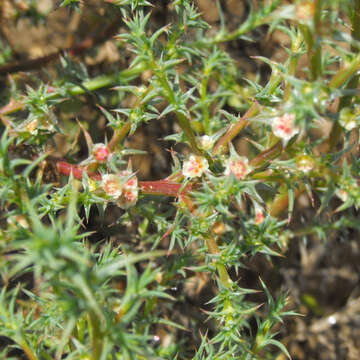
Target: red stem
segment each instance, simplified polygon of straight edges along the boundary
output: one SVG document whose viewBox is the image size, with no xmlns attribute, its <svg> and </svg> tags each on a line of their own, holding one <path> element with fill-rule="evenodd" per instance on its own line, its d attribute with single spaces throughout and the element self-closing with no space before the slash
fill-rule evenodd
<svg viewBox="0 0 360 360">
<path fill-rule="evenodd" d="M 183 197 L 187 194 L 192 190 L 192 186 L 190 184 L 186 186 L 182 189 L 183 184 L 164 179 L 163 180 L 153 181 L 139 181 L 139 188 L 143 193 L 151 195 L 162 195 L 176 197 L 180 196 Z M 57 164 L 57 168 L 60 173 L 67 176 L 71 174 L 77 179 L 81 180 L 83 176 L 84 171 L 88 171 L 86 167 L 82 167 L 77 165 L 73 165 L 63 161 L 59 161 Z M 89 177 L 95 180 L 101 180 L 101 176 L 99 173 L 87 172 Z"/>
</svg>

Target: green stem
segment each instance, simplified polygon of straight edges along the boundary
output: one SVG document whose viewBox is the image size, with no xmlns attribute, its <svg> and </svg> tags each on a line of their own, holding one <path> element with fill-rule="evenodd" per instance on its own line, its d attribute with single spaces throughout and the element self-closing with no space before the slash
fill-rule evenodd
<svg viewBox="0 0 360 360">
<path fill-rule="evenodd" d="M 329 83 L 329 87 L 334 88 L 338 88 L 342 85 L 354 75 L 360 68 L 360 55 L 359 55 L 355 57 L 355 58 L 350 64 L 337 72 L 333 77 Z"/>
<path fill-rule="evenodd" d="M 104 88 L 112 86 L 122 81 L 127 81 L 132 78 L 140 74 L 145 70 L 146 70 L 145 65 L 141 64 L 132 68 L 123 70 L 116 74 L 101 76 L 83 82 L 82 86 L 74 86 L 67 91 L 72 96 L 82 95 L 87 91 L 95 91 Z M 0 109 L 0 116 L 11 115 L 9 114 L 15 113 L 24 109 L 24 103 L 12 99 L 8 104 Z M 57 99 L 61 96 L 57 93 L 49 93 L 46 98 L 49 100 Z"/>
<path fill-rule="evenodd" d="M 168 102 L 175 107 L 175 112 L 177 117 L 177 121 L 179 125 L 185 134 L 189 142 L 191 148 L 194 153 L 207 158 L 208 162 L 212 164 L 212 159 L 206 154 L 198 147 L 195 135 L 192 128 L 189 120 L 181 111 L 177 110 L 177 103 L 176 98 L 174 92 L 169 83 L 165 73 L 158 69 L 156 62 L 153 66 L 154 73 L 157 73 L 158 78 L 165 92 L 164 94 Z"/>
<path fill-rule="evenodd" d="M 24 339 L 23 339 L 21 343 L 21 347 L 24 352 L 28 358 L 30 360 L 38 360 L 38 357 L 36 355 Z"/>
<path fill-rule="evenodd" d="M 301 42 L 299 38 L 299 33 L 293 40 L 291 46 L 291 50 L 292 52 L 289 59 L 288 68 L 288 75 L 291 76 L 295 76 L 299 57 L 300 45 Z M 286 80 L 283 98 L 283 102 L 285 103 L 289 100 L 291 93 L 291 89 L 292 87 L 290 82 Z"/>
<path fill-rule="evenodd" d="M 313 50 L 313 54 L 311 60 L 311 66 L 313 78 L 315 81 L 320 75 L 321 77 L 322 69 L 322 59 L 321 36 L 321 12 L 322 0 L 316 0 L 315 3 L 315 10 L 314 17 L 313 22 L 314 20 L 314 26 L 316 34 L 316 39 L 315 46 Z"/>
<path fill-rule="evenodd" d="M 358 85 L 359 81 L 359 77 L 356 73 L 360 68 L 360 56 L 358 55 L 351 64 L 347 67 L 339 71 L 333 78 L 330 82 L 329 86 L 336 88 L 340 86 L 344 83 L 350 78 L 349 82 L 347 84 L 346 89 L 356 89 Z M 359 51 L 359 48 L 356 42 L 360 41 L 360 0 L 355 0 L 355 4 L 354 15 L 352 21 L 352 37 L 354 42 L 351 46 L 351 51 L 355 53 Z M 329 145 L 330 151 L 334 151 L 336 146 L 338 143 L 342 133 L 341 127 L 338 121 L 336 121 L 333 126 L 329 138 Z M 338 112 L 342 109 L 351 105 L 353 94 L 348 94 L 350 95 L 345 95 L 341 98 L 339 103 Z"/>
<path fill-rule="evenodd" d="M 229 275 L 225 266 L 225 265 L 217 263 L 216 266 L 218 272 L 220 283 L 226 288 L 231 289 L 233 283 Z M 220 254 L 220 250 L 216 242 L 216 238 L 210 235 L 205 239 L 206 243 L 207 246 L 211 254 L 216 255 Z"/>
<path fill-rule="evenodd" d="M 123 140 L 130 130 L 131 128 L 131 123 L 130 121 L 126 121 L 120 129 L 117 129 L 115 130 L 110 142 L 109 143 L 109 149 L 113 151 L 119 143 Z"/>
<path fill-rule="evenodd" d="M 210 114 L 208 104 L 206 103 L 207 95 L 207 89 L 209 77 L 205 74 L 201 82 L 200 94 L 201 98 L 201 104 L 203 117 L 205 132 L 207 134 L 211 133 L 210 132 Z"/>
<path fill-rule="evenodd" d="M 92 353 L 91 354 L 91 360 L 99 360 L 101 357 L 103 349 L 103 338 L 100 329 L 100 324 L 99 320 L 96 315 L 92 312 L 90 312 L 88 316 L 89 325 L 90 329 L 90 337 Z"/>
<path fill-rule="evenodd" d="M 130 79 L 139 75 L 146 69 L 144 64 L 139 65 L 132 68 L 123 70 L 116 74 L 102 76 L 89 80 L 83 82 L 82 87 L 78 86 L 75 86 L 69 90 L 70 95 L 74 96 L 84 94 L 86 90 L 93 91 L 103 88 L 111 86 L 119 82 Z"/>
</svg>

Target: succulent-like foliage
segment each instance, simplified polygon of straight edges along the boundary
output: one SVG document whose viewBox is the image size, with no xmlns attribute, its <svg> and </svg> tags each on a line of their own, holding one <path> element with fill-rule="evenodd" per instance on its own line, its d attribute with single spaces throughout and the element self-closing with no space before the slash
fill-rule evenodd
<svg viewBox="0 0 360 360">
<path fill-rule="evenodd" d="M 358 87 L 360 24 L 360 0 L 249 1 L 245 20 L 231 31 L 218 1 L 219 25 L 211 29 L 192 0 L 172 0 L 165 4 L 169 22 L 160 25 L 155 13 L 158 2 L 138 0 L 107 0 L 103 13 L 115 17 L 115 49 L 124 57 L 104 72 L 96 74 L 75 56 L 95 49 L 99 39 L 30 62 L 10 64 L 16 56 L 0 41 L 0 75 L 44 66 L 51 60 L 59 60 L 49 74 L 43 68 L 38 79 L 29 75 L 9 77 L 1 99 L 0 188 L 0 335 L 5 345 L 0 355 L 5 358 L 52 359 L 190 359 L 203 360 L 240 359 L 244 360 L 273 358 L 280 352 L 291 357 L 278 336 L 286 316 L 294 315 L 287 291 L 272 295 L 259 273 L 258 289 L 248 289 L 239 274 L 253 257 L 269 261 L 285 257 L 290 240 L 315 234 L 325 239 L 330 231 L 360 227 L 352 214 L 360 205 L 358 148 L 360 119 Z M 258 42 L 260 36 L 271 37 L 275 31 L 286 37 L 284 61 L 280 62 L 265 56 L 254 56 L 251 61 L 265 64 L 269 76 L 247 77 L 225 44 L 238 41 Z M 190 316 L 172 310 L 185 305 L 182 289 L 194 280 L 205 282 L 211 294 Z M 131 146 L 131 140 L 155 124 L 162 132 L 161 144 L 168 150 L 163 158 Z M 166 174 L 161 178 L 143 178 L 138 156 L 153 158 L 152 169 L 165 161 Z M 39 12 L 36 1 L 28 0 L 17 8 L 19 18 L 27 16 L 37 23 L 51 15 Z M 297 198 L 307 197 L 314 218 L 305 224 L 294 217 Z M 88 5 L 86 1 L 64 0 L 55 5 L 82 13 Z M 91 111 L 90 121 L 81 111 Z"/>
</svg>

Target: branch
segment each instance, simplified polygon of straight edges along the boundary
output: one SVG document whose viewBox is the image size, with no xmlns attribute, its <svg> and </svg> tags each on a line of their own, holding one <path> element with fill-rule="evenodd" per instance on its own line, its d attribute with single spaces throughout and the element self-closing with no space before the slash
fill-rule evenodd
<svg viewBox="0 0 360 360">
<path fill-rule="evenodd" d="M 139 181 L 139 188 L 144 194 L 153 195 L 161 195 L 174 197 L 183 196 L 187 195 L 192 189 L 192 185 L 188 185 L 183 188 L 183 184 L 172 181 L 165 179 L 161 180 L 153 181 Z M 68 176 L 71 174 L 77 179 L 82 180 L 83 175 L 85 171 L 89 177 L 95 180 L 101 180 L 101 175 L 98 173 L 88 171 L 85 167 L 80 166 L 71 164 L 60 160 L 57 164 L 57 169 L 59 173 Z"/>
</svg>

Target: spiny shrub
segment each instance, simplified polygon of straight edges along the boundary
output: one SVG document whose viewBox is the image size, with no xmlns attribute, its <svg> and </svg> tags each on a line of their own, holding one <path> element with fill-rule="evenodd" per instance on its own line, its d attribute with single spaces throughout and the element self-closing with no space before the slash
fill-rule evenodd
<svg viewBox="0 0 360 360">
<path fill-rule="evenodd" d="M 75 55 L 91 54 L 101 42 L 100 37 L 46 57 L 18 63 L 5 41 L 1 43 L 0 74 L 16 73 L 4 79 L 1 102 L 0 187 L 1 224 L 0 237 L 0 269 L 1 279 L 0 312 L 1 358 L 56 359 L 191 359 L 202 360 L 275 358 L 280 351 L 290 357 L 279 336 L 284 316 L 295 315 L 286 290 L 273 295 L 262 279 L 266 274 L 259 273 L 258 289 L 247 288 L 239 274 L 251 258 L 260 257 L 265 261 L 285 256 L 289 241 L 312 234 L 325 238 L 333 229 L 360 228 L 353 214 L 360 204 L 358 151 L 360 111 L 358 88 L 360 21 L 360 0 L 270 1 L 248 1 L 246 18 L 232 31 L 219 1 L 220 24 L 210 28 L 192 0 L 172 0 L 164 3 L 169 21 L 161 26 L 155 16 L 156 3 L 144 0 L 107 0 L 103 15 L 116 20 L 103 33 L 116 36 L 113 42 L 121 59 L 110 66 L 91 69 Z M 263 36 L 270 40 L 276 32 L 284 37 L 284 61 L 277 62 L 260 54 L 247 61 L 264 64 L 269 77 L 256 74 L 248 78 L 226 45 L 238 41 L 259 42 Z M 168 151 L 162 157 L 131 147 L 131 140 L 153 126 L 162 132 L 162 138 L 154 140 Z M 34 1 L 27 0 L 17 8 L 19 18 L 26 16 L 36 23 L 47 21 L 48 14 L 41 13 Z M 314 215 L 311 220 L 301 221 L 301 211 L 295 205 L 299 197 L 307 198 Z M 141 178 L 139 157 L 151 164 L 163 177 Z M 58 6 L 81 12 L 88 6 L 87 1 L 72 0 L 59 2 Z M 185 296 L 190 283 L 198 286 L 192 311 Z M 51 59 L 57 61 L 48 74 L 46 65 Z M 200 290 L 205 287 L 209 295 L 200 297 Z M 38 79 L 30 74 L 41 67 Z M 82 113 L 91 104 L 91 116 Z M 30 72 L 17 77 L 21 69 Z M 106 126 L 96 127 L 101 120 Z"/>
</svg>

